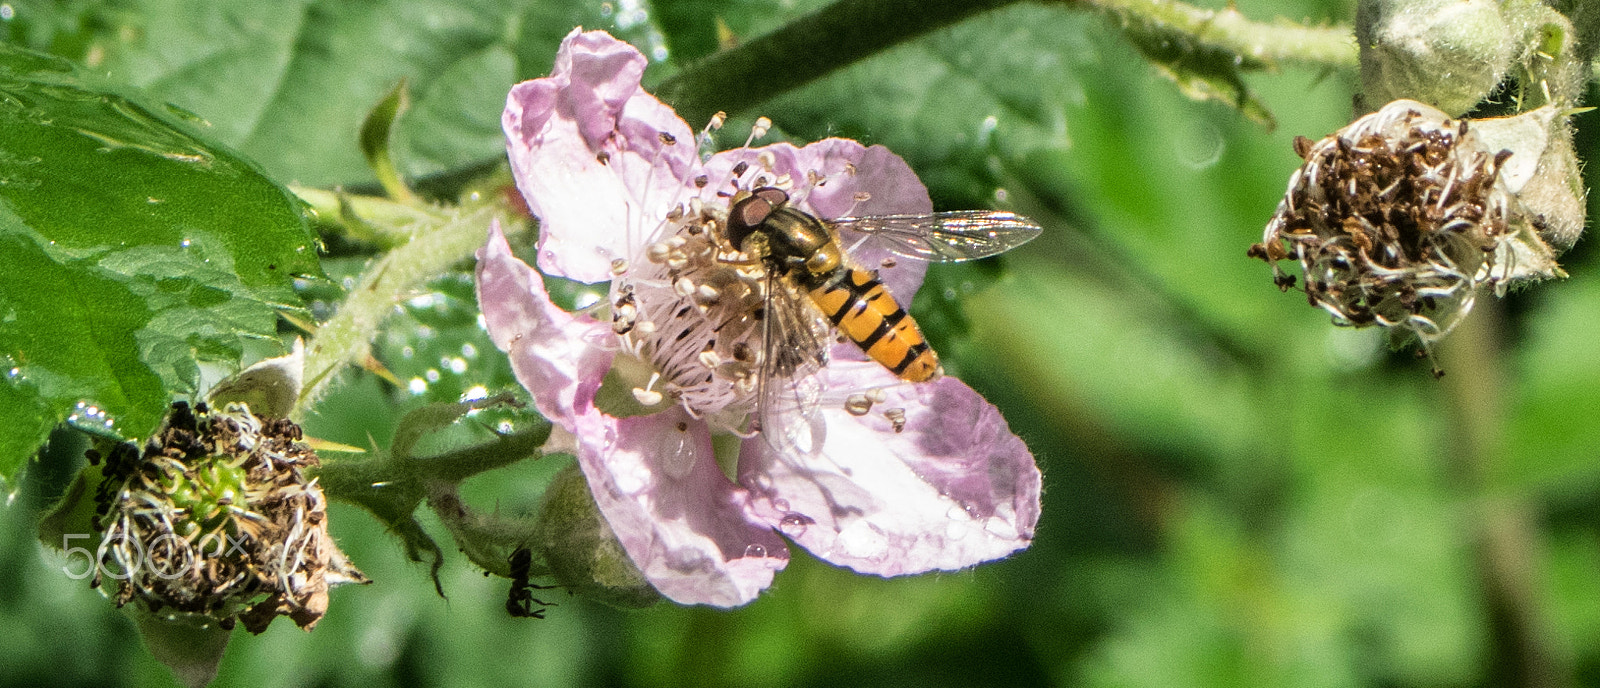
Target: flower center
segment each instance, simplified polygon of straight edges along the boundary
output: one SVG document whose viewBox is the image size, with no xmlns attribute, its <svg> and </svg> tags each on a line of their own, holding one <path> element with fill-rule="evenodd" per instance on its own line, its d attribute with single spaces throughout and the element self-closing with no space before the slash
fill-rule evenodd
<svg viewBox="0 0 1600 688">
<path fill-rule="evenodd" d="M 615 261 L 611 295 L 613 328 L 624 351 L 651 365 L 656 374 L 642 387 L 633 389 L 635 398 L 647 408 L 666 401 L 682 404 L 691 414 L 708 417 L 723 429 L 738 430 L 754 406 L 758 373 L 767 276 L 759 260 L 751 260 L 722 239 L 727 211 L 694 201 L 688 209 L 678 208 L 669 214 L 660 240 L 648 246 L 634 263 Z"/>
</svg>

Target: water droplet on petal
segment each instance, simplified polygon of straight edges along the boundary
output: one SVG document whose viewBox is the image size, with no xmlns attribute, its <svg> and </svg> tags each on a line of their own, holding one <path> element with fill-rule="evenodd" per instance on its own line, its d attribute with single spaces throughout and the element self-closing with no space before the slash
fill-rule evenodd
<svg viewBox="0 0 1600 688">
<path fill-rule="evenodd" d="M 801 536 L 805 533 L 807 526 L 813 522 L 810 518 L 799 514 L 791 513 L 784 516 L 780 521 L 779 526 L 779 530 L 786 535 L 790 537 L 797 538 Z"/>
<path fill-rule="evenodd" d="M 752 476 L 741 481 L 747 480 L 749 483 L 749 487 L 759 491 L 770 491 L 773 487 L 773 481 L 770 475 L 763 473 L 757 473 Z"/>
<path fill-rule="evenodd" d="M 752 544 L 746 547 L 744 555 L 747 558 L 763 558 L 767 557 L 767 553 L 763 545 L 757 544 Z"/>
<path fill-rule="evenodd" d="M 691 445 L 693 441 L 692 436 L 685 432 L 669 433 L 665 442 L 661 464 L 663 472 L 669 477 L 680 480 L 689 477 L 693 470 L 696 458 L 696 454 Z"/>
<path fill-rule="evenodd" d="M 1014 540 L 1018 538 L 1019 534 L 1016 528 L 1006 520 L 999 517 L 990 517 L 985 522 L 984 526 L 986 532 L 995 537 L 1004 540 Z"/>
<path fill-rule="evenodd" d="M 951 519 L 946 526 L 946 539 L 953 541 L 960 540 L 964 538 L 973 530 L 971 521 Z"/>
<path fill-rule="evenodd" d="M 775 509 L 779 511 L 786 512 L 790 511 L 790 505 L 788 501 L 779 497 L 778 499 L 773 500 L 772 504 Z"/>
</svg>

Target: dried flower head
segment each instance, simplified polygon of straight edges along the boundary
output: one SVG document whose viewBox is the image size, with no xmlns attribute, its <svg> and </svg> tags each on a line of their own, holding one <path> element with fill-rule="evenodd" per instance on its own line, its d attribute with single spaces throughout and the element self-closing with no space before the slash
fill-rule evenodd
<svg viewBox="0 0 1600 688">
<path fill-rule="evenodd" d="M 1524 163 L 1537 161 L 1539 151 L 1524 155 L 1497 128 L 1485 135 L 1480 121 L 1451 119 L 1437 109 L 1414 101 L 1398 100 L 1315 143 L 1298 137 L 1295 147 L 1306 163 L 1291 176 L 1286 195 L 1266 228 L 1262 242 L 1251 247 L 1248 254 L 1273 264 L 1275 282 L 1285 291 L 1297 281 L 1276 264 L 1289 257 L 1301 263 L 1308 302 L 1331 312 L 1337 325 L 1399 327 L 1416 334 L 1425 346 L 1448 333 L 1470 309 L 1480 287 L 1491 286 L 1501 295 L 1508 283 L 1562 274 L 1515 193 L 1532 173 Z"/>
<path fill-rule="evenodd" d="M 120 445 L 105 456 L 94 524 L 103 534 L 95 554 L 99 565 L 94 585 L 114 578 L 118 607 L 136 599 L 153 613 L 186 613 L 215 619 L 225 630 L 241 620 L 251 632 L 260 633 L 277 615 L 287 616 L 309 631 L 327 610 L 329 587 L 348 582 L 367 582 L 339 550 L 327 533 L 326 501 L 314 478 L 307 482 L 302 471 L 319 464 L 316 454 L 303 443 L 300 427 L 284 418 L 259 418 L 243 403 L 230 403 L 221 411 L 175 402 L 162 430 L 149 440 L 141 454 L 132 444 Z"/>
</svg>

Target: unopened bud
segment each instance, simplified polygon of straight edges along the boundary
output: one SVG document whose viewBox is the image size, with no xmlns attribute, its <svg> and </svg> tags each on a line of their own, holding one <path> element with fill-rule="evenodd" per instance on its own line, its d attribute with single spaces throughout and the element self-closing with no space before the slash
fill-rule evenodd
<svg viewBox="0 0 1600 688">
<path fill-rule="evenodd" d="M 534 537 L 537 548 L 559 583 L 572 592 L 621 608 L 639 608 L 655 605 L 661 597 L 633 563 L 600 513 L 581 471 L 574 464 L 559 472 L 547 489 L 539 524 Z"/>
<path fill-rule="evenodd" d="M 1426 102 L 1455 117 L 1466 113 L 1493 91 L 1511 68 L 1516 55 L 1515 34 L 1502 15 L 1500 0 L 1359 0 L 1355 31 L 1359 45 L 1364 104 L 1371 109 L 1401 97 Z"/>
</svg>

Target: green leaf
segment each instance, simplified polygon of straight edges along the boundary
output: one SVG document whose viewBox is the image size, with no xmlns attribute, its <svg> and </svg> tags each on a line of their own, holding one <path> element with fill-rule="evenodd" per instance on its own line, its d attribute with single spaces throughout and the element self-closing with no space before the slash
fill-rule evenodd
<svg viewBox="0 0 1600 688">
<path fill-rule="evenodd" d="M 0 259 L 8 268 L 0 273 L 0 397 L 0 477 L 10 477 L 56 423 L 66 419 L 134 439 L 153 431 L 173 395 L 198 395 L 203 384 L 238 366 L 245 339 L 274 336 L 277 309 L 298 306 L 292 287 L 294 275 L 320 275 L 308 229 L 297 202 L 237 154 L 207 140 L 182 113 L 100 83 L 63 60 L 0 44 Z"/>
<path fill-rule="evenodd" d="M 400 172 L 410 179 L 504 154 L 499 117 L 509 87 L 517 81 L 547 75 L 560 39 L 576 26 L 605 29 L 645 47 L 653 29 L 618 3 L 557 3 L 534 0 L 383 0 L 355 3 L 338 0 L 269 0 L 246 3 L 195 3 L 178 0 L 132 0 L 102 14 L 96 36 L 81 57 L 99 56 L 97 67 L 212 121 L 221 140 L 257 160 L 276 178 L 312 186 L 328 186 L 374 180 L 357 141 L 364 116 L 404 77 L 413 96 L 410 111 L 400 120 L 392 142 Z"/>
<path fill-rule="evenodd" d="M 397 201 L 415 201 L 414 197 L 396 169 L 391 152 L 392 131 L 401 114 L 409 108 L 408 83 L 403 77 L 389 93 L 369 112 L 359 131 L 359 143 L 365 158 L 389 196 Z"/>
</svg>

